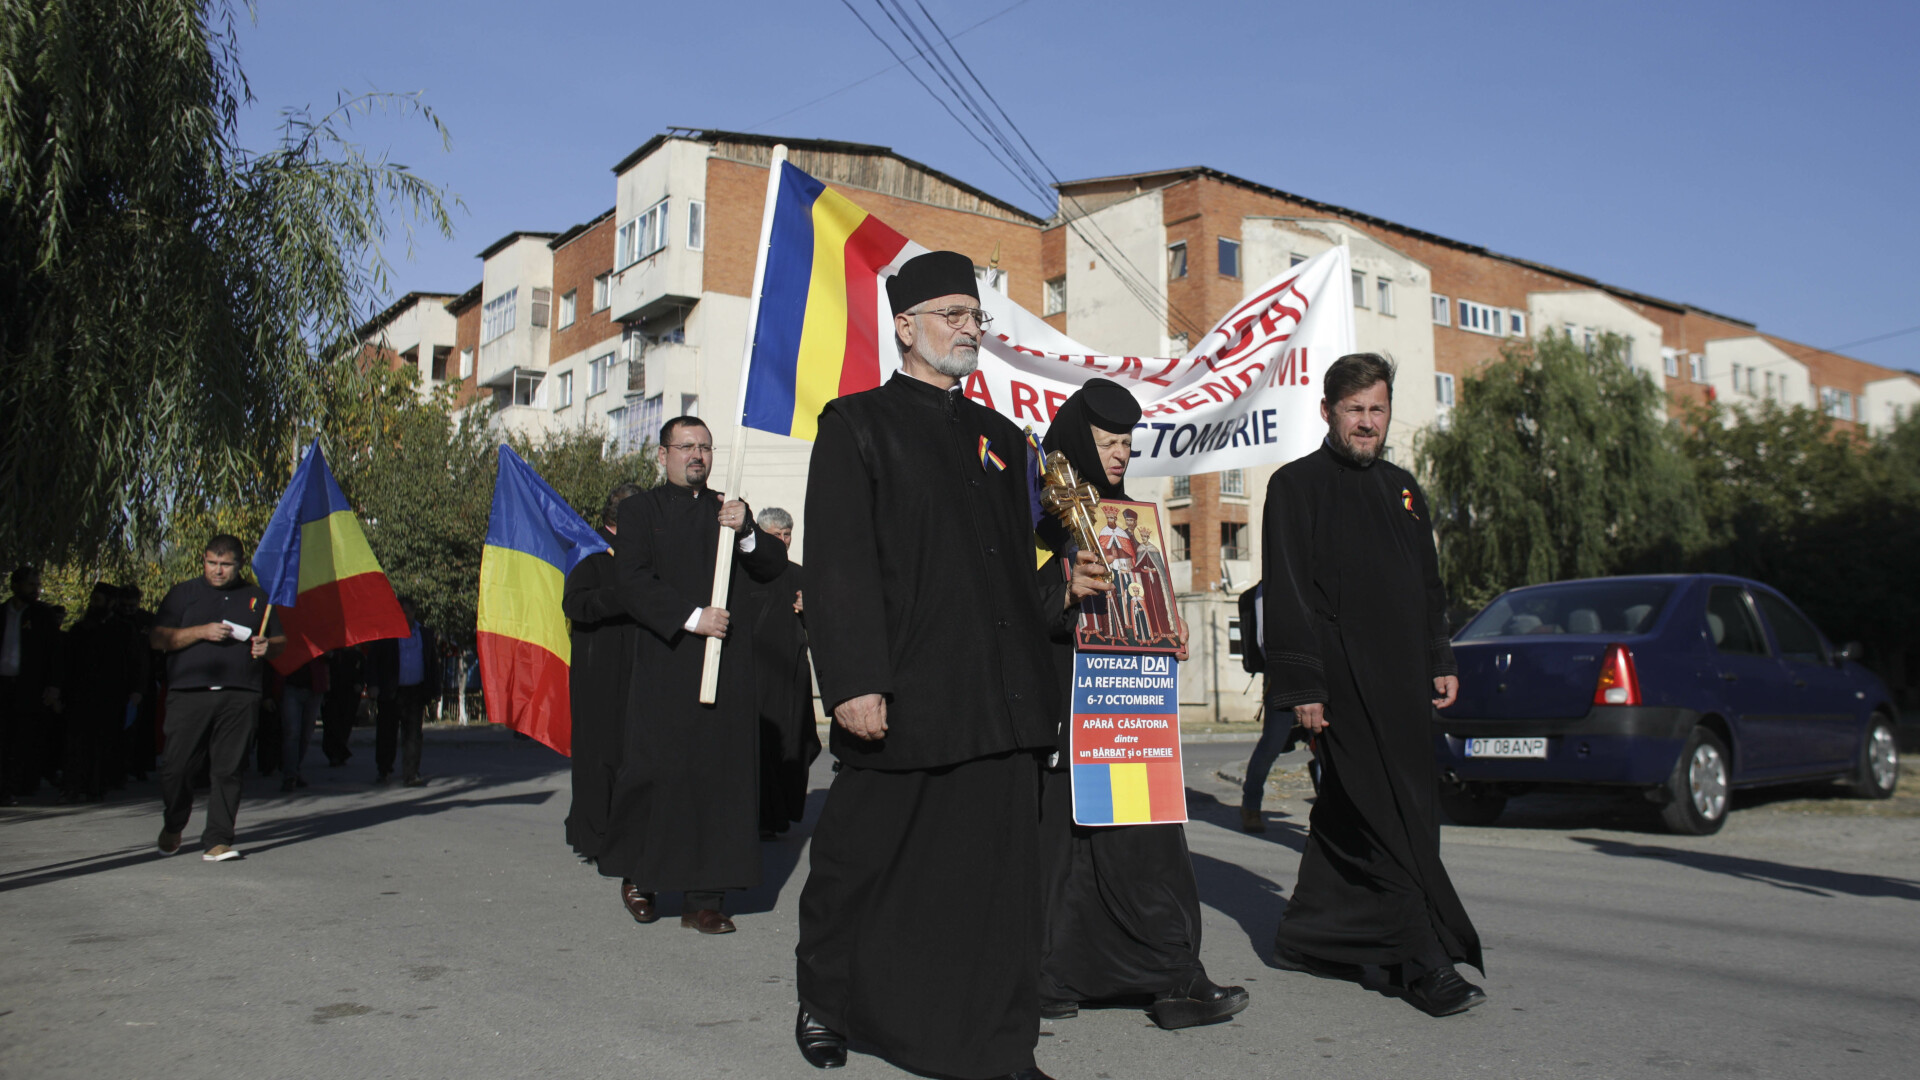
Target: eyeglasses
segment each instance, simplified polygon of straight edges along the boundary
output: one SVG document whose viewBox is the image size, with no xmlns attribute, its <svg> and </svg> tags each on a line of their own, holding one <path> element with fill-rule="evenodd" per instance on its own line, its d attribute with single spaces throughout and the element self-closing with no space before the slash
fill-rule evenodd
<svg viewBox="0 0 1920 1080">
<path fill-rule="evenodd" d="M 668 448 L 685 454 L 700 453 L 704 454 L 712 452 L 714 448 L 712 444 L 696 443 L 681 443 L 677 444 L 670 444 Z"/>
<path fill-rule="evenodd" d="M 952 307 L 950 308 L 919 312 L 913 314 L 942 316 L 951 329 L 959 329 L 964 327 L 968 318 L 972 318 L 983 332 L 993 320 L 993 316 L 983 309 L 972 307 Z"/>
</svg>

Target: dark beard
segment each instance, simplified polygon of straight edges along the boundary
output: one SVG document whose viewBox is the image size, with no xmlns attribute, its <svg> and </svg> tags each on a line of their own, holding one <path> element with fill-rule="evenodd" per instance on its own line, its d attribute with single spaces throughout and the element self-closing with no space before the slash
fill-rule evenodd
<svg viewBox="0 0 1920 1080">
<path fill-rule="evenodd" d="M 1385 431 L 1383 430 L 1378 441 L 1378 448 L 1364 451 L 1358 449 L 1351 442 L 1334 432 L 1329 431 L 1328 442 L 1329 446 L 1342 456 L 1357 465 L 1363 467 L 1370 466 L 1380 455 L 1380 449 L 1385 447 Z"/>
</svg>

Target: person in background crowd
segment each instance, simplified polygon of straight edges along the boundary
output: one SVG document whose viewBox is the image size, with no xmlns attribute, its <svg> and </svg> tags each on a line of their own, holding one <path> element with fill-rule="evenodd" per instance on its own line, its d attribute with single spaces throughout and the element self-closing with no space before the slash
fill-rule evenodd
<svg viewBox="0 0 1920 1080">
<path fill-rule="evenodd" d="M 744 595 L 753 580 L 771 580 L 786 566 L 785 546 L 758 535 L 744 501 L 724 498 L 706 485 L 713 463 L 712 434 L 700 419 L 683 415 L 663 425 L 658 450 L 664 481 L 620 503 L 615 541 L 616 586 L 623 609 L 641 625 L 627 707 L 623 754 L 612 799 L 606 842 L 596 865 L 603 876 L 620 878 L 622 902 L 637 921 L 652 922 L 659 891 L 684 892 L 681 926 L 708 935 L 733 933 L 737 926 L 722 910 L 726 890 L 751 888 L 760 882 L 761 860 L 756 831 L 758 762 L 752 634 L 735 628 L 729 611 L 711 602 L 715 560 L 724 528 L 735 530 L 729 595 Z M 706 642 L 714 637 L 724 641 L 715 704 L 699 703 Z"/>
<path fill-rule="evenodd" d="M 283 677 L 280 701 L 281 744 L 280 767 L 282 793 L 309 787 L 301 772 L 303 759 L 322 711 L 329 685 L 330 665 L 325 655 L 313 659 Z"/>
<path fill-rule="evenodd" d="M 332 650 L 326 657 L 329 664 L 328 686 L 323 703 L 322 720 L 323 726 L 322 749 L 330 767 L 341 767 L 352 755 L 349 743 L 362 701 L 366 660 L 363 650 L 357 646 Z"/>
<path fill-rule="evenodd" d="M 44 766 L 45 746 L 50 740 L 51 717 L 61 710 L 61 684 L 64 672 L 60 609 L 40 601 L 41 575 L 33 566 L 20 566 L 10 576 L 11 597 L 0 611 L 0 805 L 14 805 L 16 796 L 32 795 L 38 788 Z"/>
<path fill-rule="evenodd" d="M 375 765 L 377 770 L 376 783 L 386 783 L 392 774 L 396 745 L 399 751 L 403 785 L 410 787 L 423 786 L 424 780 L 420 774 L 424 711 L 434 691 L 434 682 L 428 679 L 428 659 L 438 657 L 437 639 L 433 631 L 419 624 L 412 599 L 403 597 L 398 601 L 411 630 L 407 638 L 378 640 L 371 644 L 369 683 L 377 688 Z"/>
<path fill-rule="evenodd" d="M 801 565 L 790 558 L 786 571 L 770 583 L 754 583 L 739 605 L 741 625 L 750 628 L 754 638 L 760 735 L 760 838 L 770 840 L 804 817 L 810 767 L 821 751 L 813 704 L 812 678 L 805 632 Z M 755 520 L 762 534 L 791 545 L 795 522 L 786 510 L 777 507 L 761 510 Z"/>
<path fill-rule="evenodd" d="M 1440 859 L 1431 712 L 1454 702 L 1459 687 L 1428 507 L 1414 476 L 1383 458 L 1392 410 L 1393 366 L 1380 355 L 1364 353 L 1340 357 L 1324 371 L 1321 413 L 1329 429 L 1322 448 L 1279 469 L 1268 483 L 1263 544 L 1268 713 L 1286 710 L 1315 738 L 1323 769 L 1298 878 L 1281 919 L 1274 949 L 1277 966 L 1326 978 L 1346 979 L 1392 992 L 1433 1016 L 1455 1015 L 1487 1001 L 1483 991 L 1457 974 L 1456 961 L 1484 970 L 1480 940 Z"/>
<path fill-rule="evenodd" d="M 166 742 L 161 774 L 163 825 L 156 845 L 163 855 L 177 853 L 192 807 L 192 775 L 204 764 L 209 764 L 211 784 L 203 837 L 203 861 L 221 862 L 241 857 L 233 845 L 248 736 L 255 723 L 262 694 L 264 661 L 284 648 L 284 636 L 263 590 L 239 576 L 244 551 L 238 538 L 223 533 L 210 538 L 203 553 L 203 575 L 174 586 L 163 600 L 150 636 L 153 647 L 167 654 Z"/>
<path fill-rule="evenodd" d="M 110 787 L 120 786 L 122 737 L 130 707 L 138 708 L 145 676 L 145 643 L 133 637 L 130 626 L 116 615 L 117 590 L 104 581 L 94 585 L 86 613 L 66 637 L 68 668 L 64 705 L 66 764 L 63 773 L 63 796 L 69 801 L 101 801 Z"/>
<path fill-rule="evenodd" d="M 564 583 L 562 609 L 571 622 L 570 702 L 572 721 L 571 765 L 572 799 L 565 825 L 566 841 L 579 856 L 590 861 L 598 858 L 605 843 L 614 782 L 620 766 L 633 659 L 638 648 L 639 624 L 624 610 L 615 587 L 615 564 L 611 550 L 592 554 L 577 564 Z M 644 491 L 635 483 L 622 483 L 609 492 L 601 514 L 600 532 L 611 548 L 617 533 L 618 508 L 623 501 Z"/>
</svg>

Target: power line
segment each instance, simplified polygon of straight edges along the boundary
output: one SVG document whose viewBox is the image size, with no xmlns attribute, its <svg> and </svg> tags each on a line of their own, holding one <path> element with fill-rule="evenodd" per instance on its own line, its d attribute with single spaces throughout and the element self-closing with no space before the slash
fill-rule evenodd
<svg viewBox="0 0 1920 1080">
<path fill-rule="evenodd" d="M 862 85 L 901 66 L 901 62 L 876 70 L 870 74 L 774 116 L 758 122 L 741 130 L 755 134 L 768 125 Z M 1028 0 L 1016 0 L 1016 2 L 987 17 L 972 24 L 954 35 L 958 39 L 1032 1 Z"/>
<path fill-rule="evenodd" d="M 1824 352 L 1834 352 L 1840 350 L 1891 339 L 1920 331 L 1920 325 L 1911 327 L 1818 350 Z"/>
</svg>

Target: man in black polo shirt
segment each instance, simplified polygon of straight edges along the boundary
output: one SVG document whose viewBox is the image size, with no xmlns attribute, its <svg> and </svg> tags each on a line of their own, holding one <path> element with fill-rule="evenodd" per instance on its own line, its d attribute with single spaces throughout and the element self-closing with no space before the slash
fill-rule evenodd
<svg viewBox="0 0 1920 1080">
<path fill-rule="evenodd" d="M 232 846 L 246 747 L 257 716 L 263 682 L 262 661 L 280 652 L 285 642 L 264 591 L 238 575 L 244 551 L 236 537 L 220 533 L 208 541 L 203 556 L 203 576 L 175 585 L 163 600 L 151 632 L 151 645 L 166 654 L 168 690 L 165 707 L 165 743 L 161 774 L 164 820 L 157 847 L 164 854 L 177 853 L 192 807 L 192 776 L 210 753 L 212 787 L 202 837 L 205 861 L 224 861 L 241 857 Z"/>
</svg>

